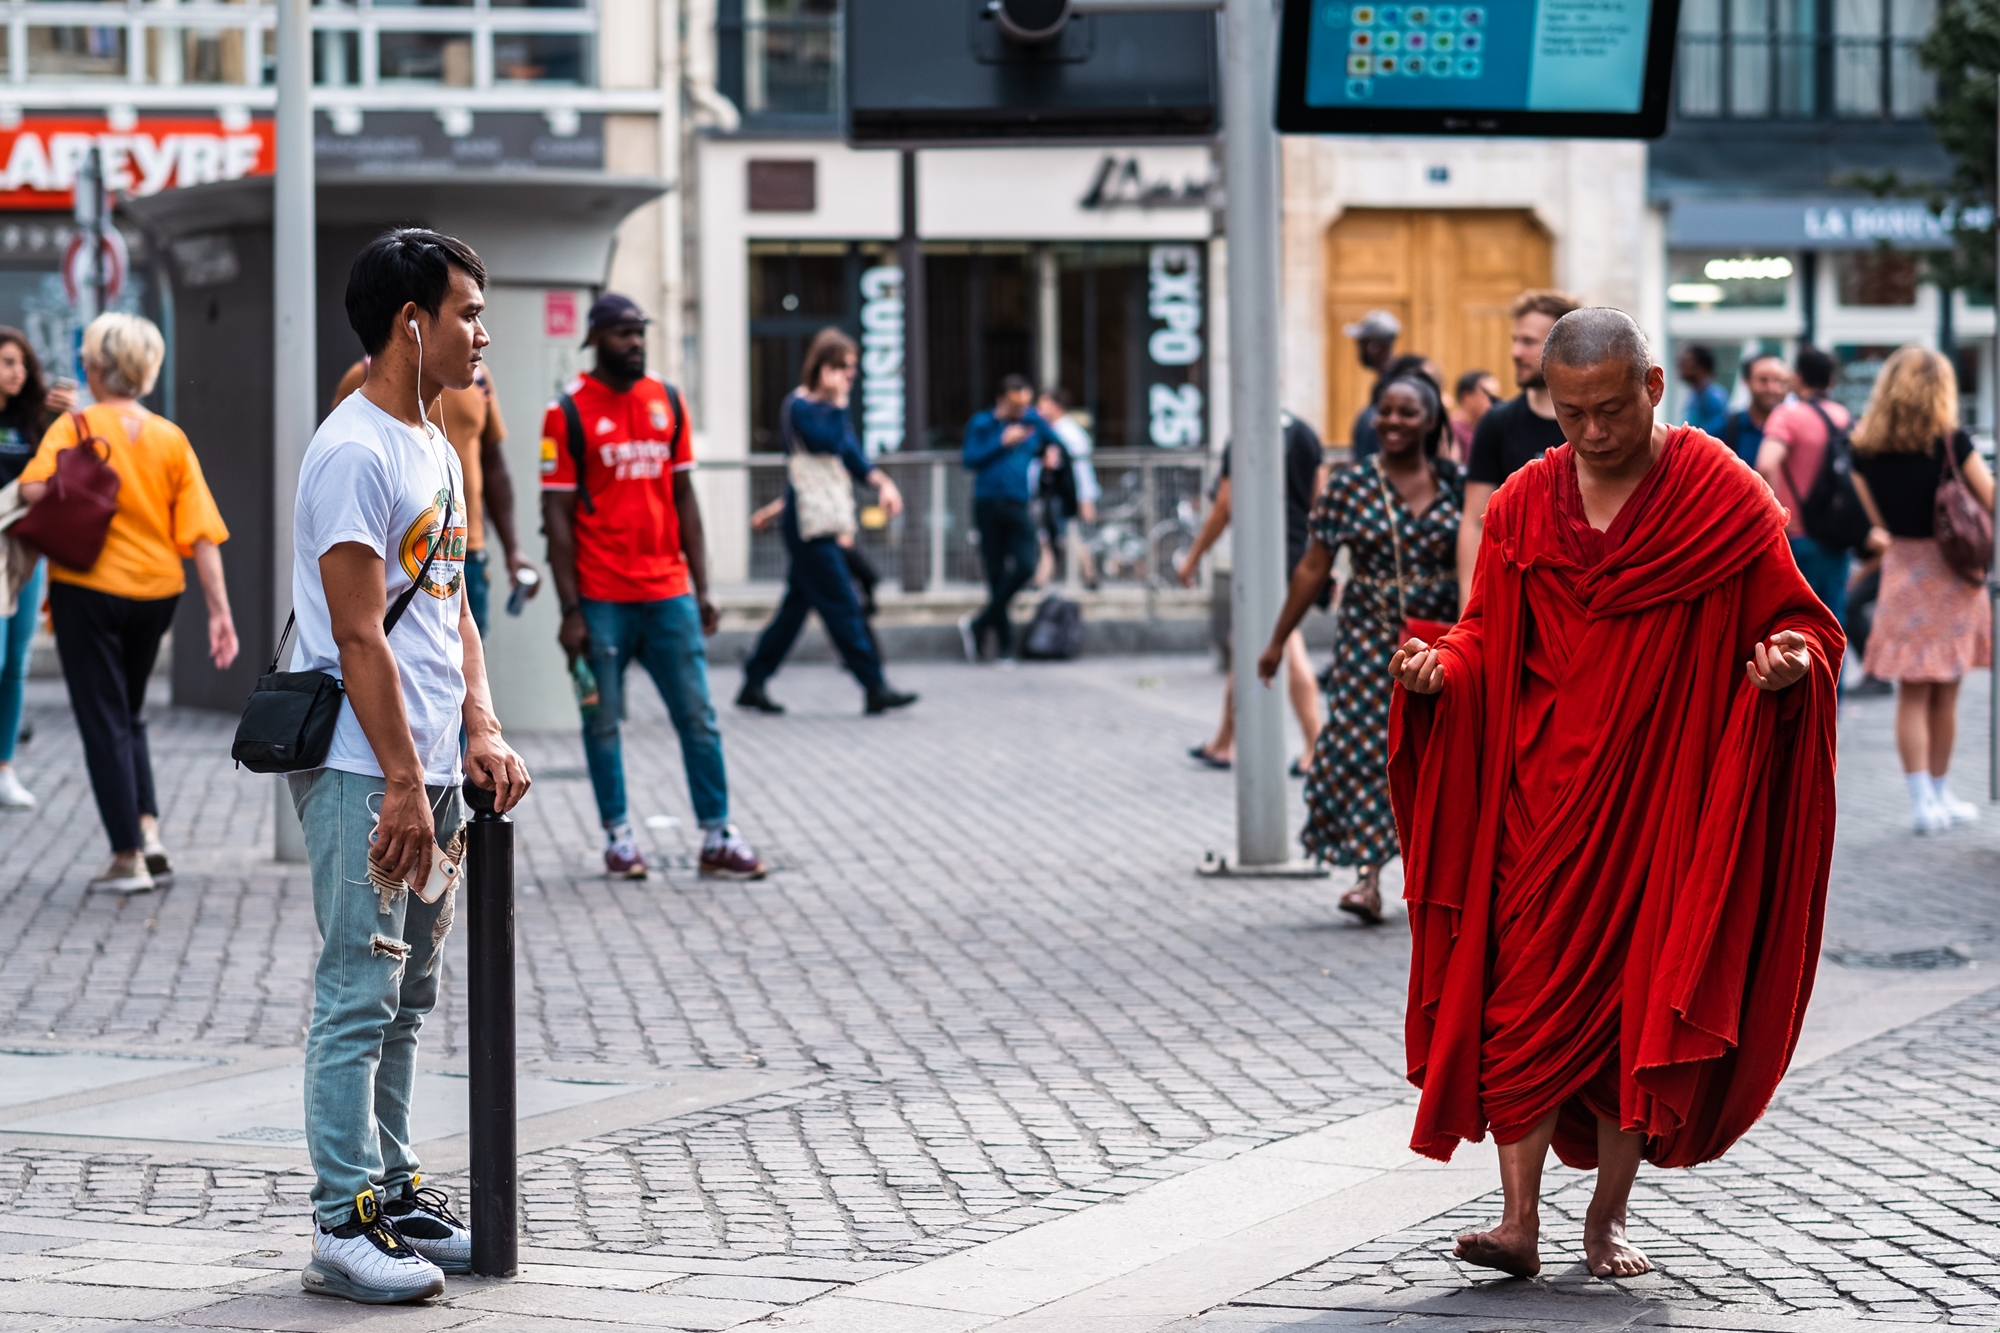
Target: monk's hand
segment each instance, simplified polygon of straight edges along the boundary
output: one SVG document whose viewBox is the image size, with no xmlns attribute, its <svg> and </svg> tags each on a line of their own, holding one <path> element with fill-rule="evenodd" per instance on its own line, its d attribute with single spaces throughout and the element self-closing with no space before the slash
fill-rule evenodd
<svg viewBox="0 0 2000 1333">
<path fill-rule="evenodd" d="M 1753 685 L 1760 689 L 1774 692 L 1784 690 L 1805 676 L 1809 666 L 1809 654 L 1807 642 L 1803 635 L 1794 631 L 1786 631 L 1771 636 L 1768 640 L 1753 645 L 1753 660 L 1746 662 L 1746 674 Z"/>
<path fill-rule="evenodd" d="M 1441 691 L 1444 681 L 1444 673 L 1442 661 L 1437 650 L 1420 639 L 1412 637 L 1393 654 L 1389 669 L 1393 679 L 1411 693 L 1422 694 L 1435 694 Z"/>
</svg>

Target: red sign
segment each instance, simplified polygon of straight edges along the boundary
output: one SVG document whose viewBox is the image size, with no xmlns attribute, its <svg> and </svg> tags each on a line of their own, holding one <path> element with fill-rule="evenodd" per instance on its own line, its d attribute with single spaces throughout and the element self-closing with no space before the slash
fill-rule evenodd
<svg viewBox="0 0 2000 1333">
<path fill-rule="evenodd" d="M 73 306 L 79 305 L 84 292 L 92 288 L 97 276 L 89 254 L 88 232 L 80 229 L 72 233 L 61 260 L 61 271 L 68 301 Z M 103 295 L 105 302 L 114 301 L 123 289 L 130 260 L 125 242 L 115 228 L 110 228 L 101 237 L 101 251 L 105 287 Z"/>
<path fill-rule="evenodd" d="M 545 336 L 552 339 L 576 337 L 578 327 L 575 294 L 569 291 L 550 291 L 545 294 Z"/>
<path fill-rule="evenodd" d="M 275 125 L 269 118 L 254 120 L 242 130 L 230 130 L 214 117 L 146 117 L 129 131 L 114 131 L 105 117 L 36 117 L 25 117 L 17 128 L 0 130 L 0 209 L 69 209 L 78 168 L 94 145 L 102 150 L 107 192 L 144 197 L 166 189 L 273 173 L 275 165 Z"/>
</svg>

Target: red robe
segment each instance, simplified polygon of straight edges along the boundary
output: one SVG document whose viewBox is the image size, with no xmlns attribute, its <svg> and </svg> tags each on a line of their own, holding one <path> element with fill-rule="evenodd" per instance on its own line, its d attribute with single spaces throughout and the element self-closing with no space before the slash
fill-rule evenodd
<svg viewBox="0 0 2000 1333">
<path fill-rule="evenodd" d="M 1552 1110 L 1561 1110 L 1554 1147 L 1572 1167 L 1596 1166 L 1596 1115 L 1647 1135 L 1647 1160 L 1668 1167 L 1717 1158 L 1761 1115 L 1792 1055 L 1815 973 L 1834 827 L 1835 675 L 1845 638 L 1795 567 L 1780 508 L 1763 481 L 1712 436 L 1678 429 L 1608 533 L 1587 528 L 1568 445 L 1523 468 L 1491 500 L 1468 611 L 1439 643 L 1446 683 L 1436 696 L 1395 691 L 1390 730 L 1390 788 L 1403 851 L 1413 950 L 1406 1028 L 1410 1080 L 1423 1089 L 1412 1148 L 1446 1161 L 1460 1140 L 1518 1141 Z M 1807 676 L 1778 694 L 1754 688 L 1744 674 L 1754 643 L 1784 629 L 1803 633 L 1812 651 Z"/>
</svg>

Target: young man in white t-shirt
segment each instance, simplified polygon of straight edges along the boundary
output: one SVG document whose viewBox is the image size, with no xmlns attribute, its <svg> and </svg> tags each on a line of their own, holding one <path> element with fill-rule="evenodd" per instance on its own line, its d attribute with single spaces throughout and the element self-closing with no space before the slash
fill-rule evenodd
<svg viewBox="0 0 2000 1333">
<path fill-rule="evenodd" d="M 289 777 L 311 863 L 316 921 L 323 937 L 306 1056 L 307 1147 L 315 1172 L 313 1258 L 302 1278 L 305 1289 L 373 1304 L 415 1300 L 442 1293 L 444 1272 L 469 1272 L 471 1238 L 440 1192 L 422 1188 L 409 1123 L 418 1029 L 436 1001 L 441 948 L 453 918 L 455 886 L 428 904 L 410 885 L 424 886 L 439 847 L 456 860 L 463 850 L 459 729 L 467 735 L 462 775 L 493 792 L 500 812 L 515 806 L 530 784 L 523 763 L 502 739 L 488 690 L 481 646 L 464 594 L 465 484 L 453 448 L 424 418 L 441 391 L 470 386 L 484 346 L 483 264 L 464 243 L 429 231 L 403 228 L 370 242 L 352 266 L 345 302 L 350 322 L 371 358 L 368 378 L 321 423 L 303 460 L 295 509 L 293 590 L 298 636 L 292 671 L 324 671 L 343 679 L 345 698 L 325 767 Z M 384 620 L 421 575 L 421 582 L 391 628 Z"/>
</svg>

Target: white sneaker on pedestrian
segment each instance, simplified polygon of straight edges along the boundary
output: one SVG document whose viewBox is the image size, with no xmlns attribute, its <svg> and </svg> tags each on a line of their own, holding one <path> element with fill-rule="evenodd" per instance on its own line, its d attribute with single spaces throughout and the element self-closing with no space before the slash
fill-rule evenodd
<svg viewBox="0 0 2000 1333">
<path fill-rule="evenodd" d="M 979 639 L 974 627 L 975 614 L 968 613 L 957 620 L 956 624 L 964 654 L 969 664 L 976 665 L 980 663 Z"/>
<path fill-rule="evenodd" d="M 1946 807 L 1940 802 L 1927 773 L 1905 775 L 1912 804 L 1912 826 L 1915 833 L 1921 836 L 1944 832 L 1950 827 L 1951 819 Z"/>
<path fill-rule="evenodd" d="M 448 1195 L 435 1188 L 419 1188 L 421 1179 L 419 1175 L 406 1185 L 399 1196 L 391 1200 L 384 1211 L 399 1236 L 415 1251 L 447 1274 L 465 1274 L 471 1271 L 470 1228 L 450 1211 Z"/>
<path fill-rule="evenodd" d="M 100 873 L 89 881 L 88 888 L 95 891 L 114 892 L 125 894 L 147 892 L 156 888 L 156 881 L 147 869 L 143 859 L 133 863 L 129 869 L 121 870 L 118 859 L 114 856 Z"/>
<path fill-rule="evenodd" d="M 1935 802 L 1950 824 L 1967 824 L 1979 821 L 1982 813 L 1977 805 L 1955 797 L 1944 784 L 1936 784 L 1935 789 Z"/>
<path fill-rule="evenodd" d="M 372 1220 L 364 1220 L 360 1206 L 351 1221 L 331 1229 L 316 1224 L 313 1239 L 313 1258 L 302 1273 L 301 1286 L 308 1292 L 338 1296 L 361 1303 L 388 1304 L 427 1299 L 444 1293 L 444 1276 L 439 1267 L 418 1253 L 378 1211 L 372 1193 L 363 1195 Z"/>
<path fill-rule="evenodd" d="M 143 860 L 147 870 L 156 880 L 173 877 L 173 870 L 167 851 L 156 833 L 147 839 L 142 849 Z"/>
<path fill-rule="evenodd" d="M 33 794 L 21 783 L 14 768 L 10 765 L 0 769 L 0 808 L 28 810 L 36 808 L 37 801 Z"/>
</svg>

